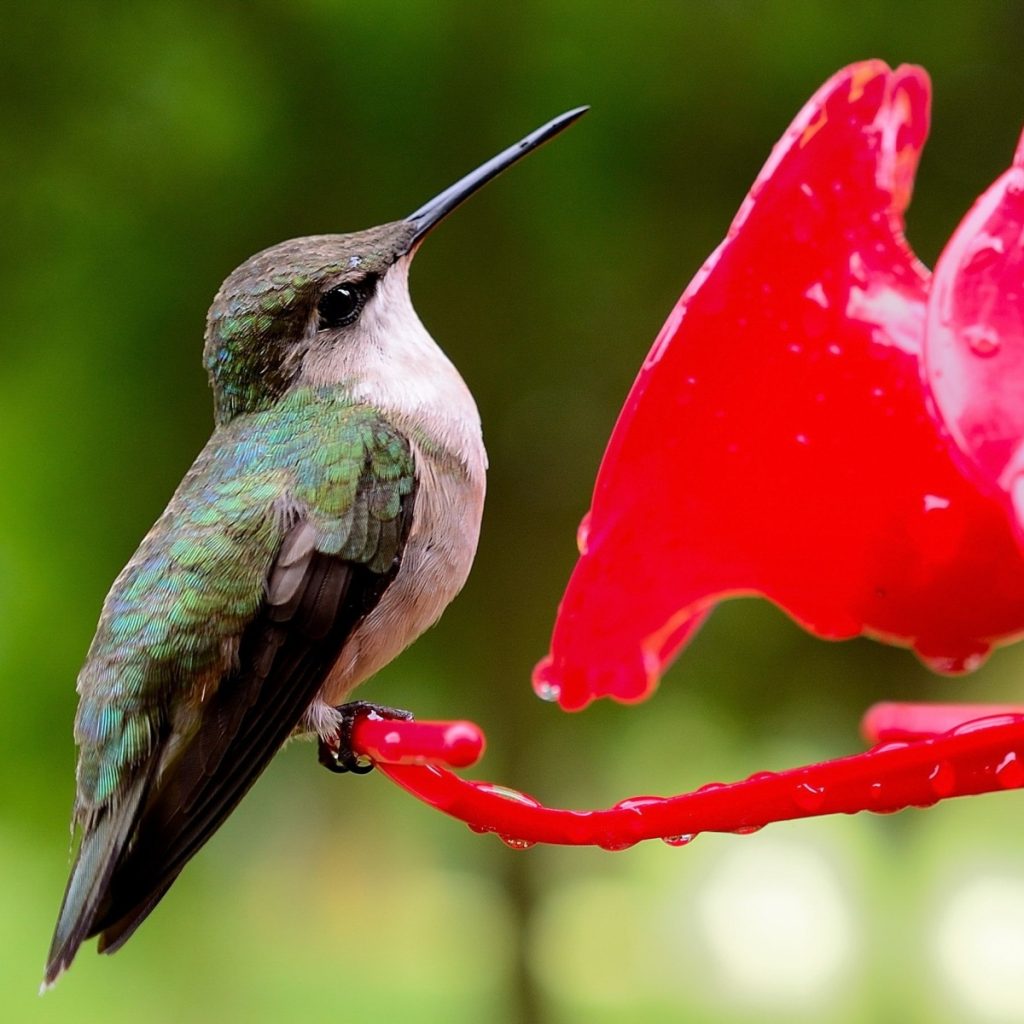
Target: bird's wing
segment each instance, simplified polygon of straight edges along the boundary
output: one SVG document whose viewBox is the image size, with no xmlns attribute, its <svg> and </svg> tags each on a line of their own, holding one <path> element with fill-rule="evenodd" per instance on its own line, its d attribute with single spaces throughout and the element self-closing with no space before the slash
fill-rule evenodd
<svg viewBox="0 0 1024 1024">
<path fill-rule="evenodd" d="M 111 799 L 91 805 L 54 939 L 46 975 L 50 983 L 70 962 L 82 940 L 100 932 L 101 949 L 112 951 L 124 942 L 158 902 L 182 868 L 225 819 L 297 725 L 353 629 L 375 605 L 395 575 L 411 522 L 416 485 L 409 443 L 367 410 L 340 412 L 332 437 L 344 438 L 331 456 L 331 437 L 316 446 L 316 459 L 294 463 L 286 496 L 292 524 L 274 550 L 268 571 L 265 563 L 257 569 L 262 598 L 243 629 L 226 640 L 211 619 L 208 627 L 231 652 L 224 656 L 228 666 L 205 694 L 186 694 L 197 703 L 190 717 L 158 695 L 154 700 L 162 713 L 130 716 L 118 736 L 117 751 L 130 750 L 140 734 L 153 737 L 147 752 Z M 177 517 L 210 495 L 210 480 L 218 476 L 206 467 L 190 488 L 188 477 L 171 505 Z M 79 800 L 83 783 L 99 792 L 116 771 L 92 770 L 83 745 Z M 239 530 L 238 519 L 210 526 L 213 535 L 224 539 L 198 546 L 223 551 Z M 196 559 L 197 540 L 165 537 L 155 546 L 188 548 Z M 82 733 L 112 705 L 105 689 L 97 712 L 86 712 Z M 266 482 L 236 487 L 240 500 Z M 252 440 L 227 445 L 229 459 Z M 281 516 L 281 491 L 268 515 Z M 209 671 L 191 672 L 193 688 Z M 140 564 L 153 563 L 150 550 Z M 192 660 L 205 666 L 201 652 Z M 173 620 L 176 607 L 164 611 Z"/>
</svg>

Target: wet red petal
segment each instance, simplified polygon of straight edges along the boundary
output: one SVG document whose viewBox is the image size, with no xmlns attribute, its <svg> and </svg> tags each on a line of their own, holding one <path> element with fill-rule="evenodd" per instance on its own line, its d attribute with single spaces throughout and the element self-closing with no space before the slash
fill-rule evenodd
<svg viewBox="0 0 1024 1024">
<path fill-rule="evenodd" d="M 949 242 L 936 267 L 929 305 L 925 346 L 927 380 L 941 415 L 980 485 L 1007 495 L 1019 527 L 1024 514 L 1024 275 L 1024 142 L 1022 138 L 1012 167 L 994 183 L 976 203 Z"/>
<path fill-rule="evenodd" d="M 667 663 L 718 600 L 755 593 L 776 602 L 814 634 L 836 640 L 863 633 L 912 647 L 935 669 L 954 672 L 977 665 L 992 645 L 1024 631 L 1024 562 L 999 500 L 982 494 L 960 468 L 929 413 L 920 368 L 928 277 L 902 238 L 902 217 L 927 129 L 928 81 L 923 70 L 872 61 L 850 67 L 826 82 L 786 132 L 737 215 L 726 240 L 706 263 L 669 317 L 639 373 L 608 446 L 580 538 L 581 553 L 559 609 L 550 654 L 536 669 L 537 692 L 575 710 L 599 695 L 632 702 L 647 696 Z"/>
</svg>

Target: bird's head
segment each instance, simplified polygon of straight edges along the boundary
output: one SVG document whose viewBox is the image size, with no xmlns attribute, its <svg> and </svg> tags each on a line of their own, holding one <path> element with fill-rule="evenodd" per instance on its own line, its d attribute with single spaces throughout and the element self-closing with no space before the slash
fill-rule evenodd
<svg viewBox="0 0 1024 1024">
<path fill-rule="evenodd" d="M 313 236 L 282 242 L 247 259 L 224 281 L 208 313 L 204 359 L 214 392 L 216 419 L 221 424 L 240 414 L 270 408 L 290 386 L 306 378 L 323 377 L 326 366 L 342 384 L 346 373 L 358 378 L 362 353 L 370 353 L 380 363 L 427 338 L 408 300 L 407 267 L 419 243 L 437 223 L 493 177 L 575 121 L 588 108 L 582 107 L 563 114 L 477 168 L 403 220 L 355 233 Z"/>
</svg>

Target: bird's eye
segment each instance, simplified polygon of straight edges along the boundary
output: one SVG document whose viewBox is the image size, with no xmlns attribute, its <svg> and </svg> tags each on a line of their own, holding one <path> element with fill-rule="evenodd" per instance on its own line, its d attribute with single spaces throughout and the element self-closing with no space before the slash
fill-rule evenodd
<svg viewBox="0 0 1024 1024">
<path fill-rule="evenodd" d="M 355 284 L 341 284 L 324 293 L 318 304 L 319 321 L 318 330 L 336 328 L 351 324 L 359 316 L 366 299 L 365 293 Z"/>
</svg>

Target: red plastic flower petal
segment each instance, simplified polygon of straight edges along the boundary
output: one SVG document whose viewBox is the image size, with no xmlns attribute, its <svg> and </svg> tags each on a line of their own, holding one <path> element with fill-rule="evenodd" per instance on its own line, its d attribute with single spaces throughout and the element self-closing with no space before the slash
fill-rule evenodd
<svg viewBox="0 0 1024 1024">
<path fill-rule="evenodd" d="M 1024 517 L 1024 278 L 1024 136 L 1011 167 L 981 197 L 958 228 L 937 264 L 932 286 L 925 339 L 927 379 L 938 408 L 953 437 L 981 484 L 1007 495 L 1019 530 Z"/>
<path fill-rule="evenodd" d="M 683 294 L 648 355 L 614 429 L 579 538 L 581 554 L 559 609 L 550 654 L 534 673 L 537 692 L 575 710 L 599 695 L 632 702 L 647 697 L 661 673 L 716 601 L 752 593 L 771 599 L 817 636 L 836 640 L 861 634 L 912 647 L 934 669 L 957 672 L 976 666 L 993 646 L 1024 632 L 1024 561 L 1001 504 L 967 476 L 928 408 L 921 363 L 929 277 L 902 238 L 903 216 L 928 123 L 928 78 L 921 69 L 871 61 L 844 69 L 818 91 L 778 144 L 721 244 Z"/>
</svg>

